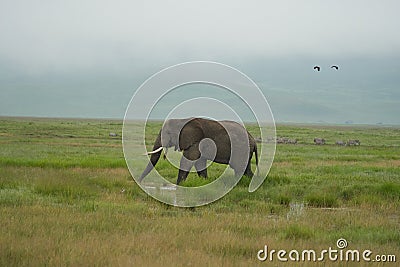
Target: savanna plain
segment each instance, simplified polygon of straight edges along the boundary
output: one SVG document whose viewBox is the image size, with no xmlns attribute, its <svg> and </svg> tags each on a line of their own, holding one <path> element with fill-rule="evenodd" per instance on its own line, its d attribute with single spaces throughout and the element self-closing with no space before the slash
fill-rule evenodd
<svg viewBox="0 0 400 267">
<path fill-rule="evenodd" d="M 209 205 L 195 208 L 177 208 L 158 202 L 143 192 L 133 179 L 126 166 L 121 143 L 122 121 L 113 120 L 16 118 L 0 118 L 0 266 L 244 266 L 331 266 L 395 266 L 400 260 L 400 127 L 378 126 L 277 124 L 277 135 L 298 140 L 297 144 L 277 144 L 274 163 L 266 180 L 258 190 L 252 193 L 247 192 L 250 178 L 245 177 L 223 198 Z M 337 250 L 336 241 L 344 237 L 348 243 L 347 249 L 372 250 L 371 260 L 377 255 L 395 255 L 397 262 L 330 261 L 326 258 L 323 262 L 298 261 L 281 262 L 277 260 L 260 262 L 256 254 L 267 245 L 270 250 L 314 250 L 318 252 L 331 247 Z M 209 170 L 210 178 L 206 181 L 191 173 L 183 186 L 196 186 L 213 180 L 227 166 L 212 164 Z M 176 180 L 177 170 L 162 158 L 156 168 L 172 182 Z M 154 122 L 148 126 L 149 139 L 145 142 L 151 150 L 151 139 L 157 135 L 161 124 Z M 360 146 L 337 146 L 335 140 L 360 139 Z M 327 139 L 326 145 L 315 145 L 312 140 L 316 137 Z M 250 124 L 247 129 L 256 136 L 257 128 Z M 142 166 L 146 165 L 147 157 L 143 156 Z"/>
</svg>

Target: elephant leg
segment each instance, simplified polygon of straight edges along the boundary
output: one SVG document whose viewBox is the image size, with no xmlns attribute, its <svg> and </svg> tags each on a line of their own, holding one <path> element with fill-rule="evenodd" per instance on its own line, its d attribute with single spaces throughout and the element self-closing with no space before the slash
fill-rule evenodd
<svg viewBox="0 0 400 267">
<path fill-rule="evenodd" d="M 243 175 L 243 170 L 238 169 L 234 169 L 234 171 L 235 177 L 239 177 L 239 176 Z"/>
<path fill-rule="evenodd" d="M 207 162 L 205 158 L 199 158 L 195 163 L 195 165 L 194 165 L 198 175 L 201 177 L 207 178 L 207 171 L 206 164 Z"/>
<path fill-rule="evenodd" d="M 183 157 L 181 158 L 179 171 L 178 173 L 177 184 L 178 184 L 182 181 L 186 180 L 187 177 L 196 160 L 200 158 L 200 153 L 198 149 L 198 144 L 196 147 L 196 145 L 189 148 L 183 152 Z"/>
<path fill-rule="evenodd" d="M 249 163 L 246 168 L 244 175 L 251 177 L 254 175 L 254 174 L 251 169 L 251 164 Z"/>
<path fill-rule="evenodd" d="M 251 177 L 254 175 L 254 174 L 251 169 L 251 161 L 252 157 L 250 157 L 248 163 L 246 167 L 246 169 L 244 173 L 244 175 Z"/>
<path fill-rule="evenodd" d="M 180 167 L 179 169 L 177 181 L 177 185 L 179 185 L 182 181 L 186 180 L 187 177 L 193 165 L 193 161 L 191 161 L 187 159 L 184 157 L 182 157 L 180 163 Z"/>
<path fill-rule="evenodd" d="M 252 177 L 254 175 L 251 169 L 251 158 L 250 158 L 246 166 L 242 164 L 232 164 L 231 167 L 232 168 L 234 169 L 235 176 L 237 177 L 241 175 L 244 175 Z"/>
</svg>

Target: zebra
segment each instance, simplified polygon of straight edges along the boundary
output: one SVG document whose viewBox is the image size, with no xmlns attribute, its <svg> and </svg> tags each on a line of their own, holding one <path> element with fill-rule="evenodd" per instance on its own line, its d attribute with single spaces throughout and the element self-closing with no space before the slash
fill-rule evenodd
<svg viewBox="0 0 400 267">
<path fill-rule="evenodd" d="M 358 140 L 348 140 L 346 145 L 351 146 L 351 145 L 358 146 L 362 143 Z"/>
<path fill-rule="evenodd" d="M 288 139 L 288 142 L 286 143 L 291 144 L 297 144 L 297 139 Z"/>
<path fill-rule="evenodd" d="M 263 141 L 261 137 L 256 137 L 258 138 L 255 138 L 256 143 L 262 143 Z"/>
<path fill-rule="evenodd" d="M 276 137 L 276 143 L 281 144 L 285 143 L 284 139 L 282 137 L 278 137 L 277 139 Z"/>
<path fill-rule="evenodd" d="M 337 141 L 336 141 L 335 145 L 336 143 L 336 145 L 345 146 L 346 144 L 347 143 L 341 140 Z"/>
<path fill-rule="evenodd" d="M 325 139 L 323 138 L 314 138 L 314 143 L 317 145 L 324 145 L 325 143 Z"/>
</svg>

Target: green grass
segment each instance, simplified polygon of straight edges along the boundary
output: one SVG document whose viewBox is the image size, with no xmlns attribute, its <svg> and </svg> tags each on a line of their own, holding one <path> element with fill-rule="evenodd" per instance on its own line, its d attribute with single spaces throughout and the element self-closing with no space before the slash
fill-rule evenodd
<svg viewBox="0 0 400 267">
<path fill-rule="evenodd" d="M 0 118 L 0 266 L 87 265 L 113 265 L 146 266 L 150 265 L 241 266 L 253 266 L 258 264 L 257 253 L 266 243 L 272 249 L 325 249 L 330 246 L 334 247 L 338 238 L 346 238 L 350 248 L 369 249 L 375 253 L 400 255 L 400 128 L 391 127 L 296 125 L 277 125 L 277 135 L 300 140 L 297 145 L 278 145 L 274 162 L 269 175 L 262 186 L 255 193 L 247 193 L 250 177 L 243 177 L 235 188 L 221 199 L 207 206 L 196 208 L 176 208 L 161 203 L 146 195 L 133 181 L 123 158 L 121 139 L 122 121 L 90 120 Z M 210 177 L 207 181 L 191 173 L 183 186 L 198 186 L 212 181 L 225 169 L 224 165 L 212 164 L 209 169 Z M 156 168 L 172 182 L 176 182 L 177 170 L 163 159 Z M 147 145 L 151 146 L 159 130 L 160 123 L 152 123 L 147 127 L 148 135 Z M 360 139 L 362 144 L 358 147 L 334 146 L 335 140 Z M 313 137 L 324 137 L 329 144 L 323 146 L 313 146 Z M 300 211 L 293 210 L 293 203 L 300 203 L 305 207 Z M 257 136 L 256 127 L 249 126 L 250 132 Z M 118 133 L 118 137 L 109 137 L 110 132 Z M 306 261 L 299 265 L 308 266 Z M 144 156 L 142 166 L 146 164 Z"/>
</svg>

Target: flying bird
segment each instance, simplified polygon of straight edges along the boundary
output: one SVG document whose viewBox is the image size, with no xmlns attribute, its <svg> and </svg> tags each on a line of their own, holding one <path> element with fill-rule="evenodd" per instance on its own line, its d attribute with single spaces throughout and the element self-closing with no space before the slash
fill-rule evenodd
<svg viewBox="0 0 400 267">
<path fill-rule="evenodd" d="M 314 66 L 314 68 L 312 69 L 319 71 L 320 71 L 320 67 L 318 66 Z"/>
<path fill-rule="evenodd" d="M 332 65 L 331 68 L 335 68 L 337 71 L 339 68 L 339 67 L 335 65 Z"/>
</svg>

